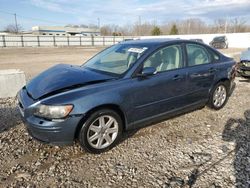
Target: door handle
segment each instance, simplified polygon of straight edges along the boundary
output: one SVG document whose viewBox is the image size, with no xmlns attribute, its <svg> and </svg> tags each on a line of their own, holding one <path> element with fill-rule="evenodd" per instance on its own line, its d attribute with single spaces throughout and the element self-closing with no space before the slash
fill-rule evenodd
<svg viewBox="0 0 250 188">
<path fill-rule="evenodd" d="M 184 77 L 180 75 L 176 75 L 171 79 L 174 80 L 180 80 L 184 78 Z"/>
<path fill-rule="evenodd" d="M 189 76 L 192 78 L 196 78 L 204 76 L 203 75 L 198 73 L 194 73 Z"/>
<path fill-rule="evenodd" d="M 210 68 L 209 71 L 211 73 L 213 73 L 217 71 L 217 69 L 215 68 Z"/>
</svg>

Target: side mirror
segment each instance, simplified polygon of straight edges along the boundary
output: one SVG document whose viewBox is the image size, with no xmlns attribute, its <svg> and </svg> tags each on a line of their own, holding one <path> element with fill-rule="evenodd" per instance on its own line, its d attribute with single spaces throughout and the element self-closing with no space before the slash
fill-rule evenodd
<svg viewBox="0 0 250 188">
<path fill-rule="evenodd" d="M 145 69 L 144 67 L 142 71 L 140 75 L 139 73 L 139 76 L 144 77 L 151 76 L 149 75 L 154 75 L 156 73 L 156 69 L 153 67 L 145 67 Z"/>
</svg>

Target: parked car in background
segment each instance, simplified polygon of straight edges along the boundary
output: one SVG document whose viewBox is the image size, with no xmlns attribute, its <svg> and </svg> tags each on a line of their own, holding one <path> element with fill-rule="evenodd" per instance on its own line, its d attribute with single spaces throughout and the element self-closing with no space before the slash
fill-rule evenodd
<svg viewBox="0 0 250 188">
<path fill-rule="evenodd" d="M 228 48 L 228 41 L 226 36 L 220 36 L 213 38 L 213 39 L 209 44 L 210 46 L 217 49 L 221 49 Z"/>
<path fill-rule="evenodd" d="M 226 103 L 234 85 L 235 61 L 231 58 L 225 56 L 207 45 L 188 40 L 168 39 L 155 39 L 151 40 L 133 40 L 120 43 L 106 49 L 95 56 L 81 66 L 59 64 L 43 72 L 28 83 L 18 94 L 18 106 L 23 119 L 26 123 L 28 132 L 36 139 L 44 142 L 58 145 L 67 144 L 72 144 L 75 139 L 79 140 L 81 146 L 89 152 L 96 153 L 107 151 L 118 143 L 123 132 L 131 129 L 161 121 L 172 116 L 187 112 L 207 105 L 216 110 L 221 109 Z"/>
<path fill-rule="evenodd" d="M 245 78 L 246 78 L 250 79 L 250 48 L 248 48 L 248 50 L 242 52 L 240 58 L 240 62 L 238 64 L 237 71 L 239 75 Z"/>
<path fill-rule="evenodd" d="M 205 42 L 201 39 L 189 39 L 192 41 L 203 43 Z"/>
</svg>

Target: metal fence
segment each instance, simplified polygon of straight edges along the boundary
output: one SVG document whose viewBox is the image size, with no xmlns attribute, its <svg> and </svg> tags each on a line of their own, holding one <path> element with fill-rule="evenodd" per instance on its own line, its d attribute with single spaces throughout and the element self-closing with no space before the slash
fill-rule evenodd
<svg viewBox="0 0 250 188">
<path fill-rule="evenodd" d="M 135 37 L 131 36 L 60 36 L 28 35 L 0 35 L 0 47 L 29 47 L 52 46 L 109 46 L 128 39 L 139 38 L 143 39 L 150 38 L 178 38 L 187 39 L 198 38 L 202 39 L 207 45 L 215 36 L 223 36 L 223 35 L 227 36 L 230 48 L 245 48 L 250 47 L 250 33 L 223 33 L 219 34 L 205 34 L 183 35 L 178 35 L 144 36 L 139 36 Z"/>
<path fill-rule="evenodd" d="M 134 37 L 112 36 L 60 36 L 52 36 L 34 35 L 30 36 L 22 35 L 3 35 L 1 36 L 0 37 L 0 47 L 31 47 L 52 46 L 109 46 L 118 43 L 127 39 L 130 39 Z"/>
</svg>

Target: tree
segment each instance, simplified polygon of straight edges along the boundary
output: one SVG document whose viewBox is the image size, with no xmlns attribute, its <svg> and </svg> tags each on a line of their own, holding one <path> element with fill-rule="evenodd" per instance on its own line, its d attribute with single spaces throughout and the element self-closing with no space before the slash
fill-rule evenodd
<svg viewBox="0 0 250 188">
<path fill-rule="evenodd" d="M 5 32 L 14 33 L 18 33 L 23 30 L 21 25 L 16 25 L 18 26 L 11 24 L 9 25 L 7 25 L 4 30 Z"/>
<path fill-rule="evenodd" d="M 243 19 L 237 18 L 233 18 L 235 19 L 232 19 L 230 24 L 232 29 L 232 32 L 236 33 L 241 32 L 245 32 L 246 30 L 246 21 Z"/>
<path fill-rule="evenodd" d="M 172 35 L 178 35 L 178 30 L 176 24 L 173 24 L 172 28 L 171 29 L 169 34 Z"/>
<path fill-rule="evenodd" d="M 161 33 L 161 31 L 159 27 L 155 26 L 154 26 L 153 30 L 151 32 L 152 35 L 160 35 Z"/>
</svg>

